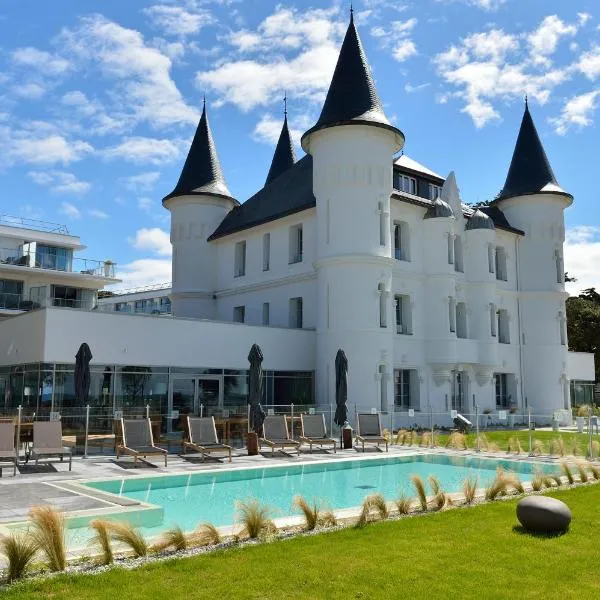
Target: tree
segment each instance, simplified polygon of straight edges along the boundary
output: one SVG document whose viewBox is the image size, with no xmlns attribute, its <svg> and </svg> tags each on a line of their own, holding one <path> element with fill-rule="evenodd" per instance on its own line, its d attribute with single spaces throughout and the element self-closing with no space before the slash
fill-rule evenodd
<svg viewBox="0 0 600 600">
<path fill-rule="evenodd" d="M 590 352 L 595 354 L 596 380 L 600 380 L 600 293 L 596 292 L 595 288 L 590 288 L 585 290 L 578 296 L 569 297 L 566 302 L 567 330 L 570 350 L 580 352 Z"/>
</svg>

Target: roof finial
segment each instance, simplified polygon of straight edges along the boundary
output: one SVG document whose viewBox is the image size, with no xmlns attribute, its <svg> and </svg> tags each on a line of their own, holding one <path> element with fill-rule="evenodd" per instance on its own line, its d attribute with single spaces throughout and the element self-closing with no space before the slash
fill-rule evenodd
<svg viewBox="0 0 600 600">
<path fill-rule="evenodd" d="M 353 20 L 353 15 L 354 11 L 353 8 L 353 4 L 351 1 L 350 6 L 350 21 L 352 24 Z"/>
<path fill-rule="evenodd" d="M 283 98 L 284 104 L 284 116 L 286 119 L 287 115 L 287 93 L 288 92 L 284 91 L 284 100 Z"/>
<path fill-rule="evenodd" d="M 203 97 L 203 110 L 205 110 L 206 106 L 206 96 L 204 92 Z"/>
</svg>

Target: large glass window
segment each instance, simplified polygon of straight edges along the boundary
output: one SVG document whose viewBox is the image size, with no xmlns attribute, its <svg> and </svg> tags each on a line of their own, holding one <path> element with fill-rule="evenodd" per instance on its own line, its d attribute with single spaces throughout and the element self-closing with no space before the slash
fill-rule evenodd
<svg viewBox="0 0 600 600">
<path fill-rule="evenodd" d="M 509 319 L 508 310 L 502 309 L 497 311 L 498 319 L 498 339 L 499 343 L 508 344 L 510 343 L 510 336 Z"/>
<path fill-rule="evenodd" d="M 394 173 L 394 188 L 398 190 L 403 191 L 410 194 L 415 195 L 417 194 L 417 182 L 415 178 L 405 175 L 398 173 Z"/>
<path fill-rule="evenodd" d="M 72 271 L 72 249 L 49 246 L 40 244 L 36 244 L 35 261 L 35 266 L 40 268 L 67 271 Z"/>
<path fill-rule="evenodd" d="M 412 334 L 412 321 L 410 297 L 406 295 L 396 295 L 394 299 L 395 307 L 396 334 Z"/>
<path fill-rule="evenodd" d="M 394 404 L 397 409 L 402 410 L 410 408 L 419 409 L 419 388 L 418 373 L 416 369 L 396 369 L 394 372 Z"/>
<path fill-rule="evenodd" d="M 508 408 L 509 402 L 508 388 L 507 381 L 507 373 L 495 373 L 495 388 L 496 406 L 500 408 Z"/>
<path fill-rule="evenodd" d="M 410 257 L 409 230 L 408 224 L 405 222 L 394 222 L 394 257 L 396 260 L 409 261 Z"/>
<path fill-rule="evenodd" d="M 0 279 L 0 308 L 9 309 L 19 309 L 23 298 L 23 281 Z"/>
<path fill-rule="evenodd" d="M 86 310 L 90 310 L 95 306 L 96 300 L 96 291 L 87 289 L 78 288 L 67 286 L 52 285 L 52 305 L 55 306 L 81 309 Z"/>
</svg>

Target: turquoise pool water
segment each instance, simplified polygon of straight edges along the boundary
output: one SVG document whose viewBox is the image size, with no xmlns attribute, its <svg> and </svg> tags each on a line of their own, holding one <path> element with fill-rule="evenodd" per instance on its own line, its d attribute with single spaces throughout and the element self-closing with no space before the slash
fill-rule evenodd
<svg viewBox="0 0 600 600">
<path fill-rule="evenodd" d="M 556 466 L 547 464 L 486 458 L 434 455 L 415 455 L 399 457 L 342 461 L 305 465 L 288 465 L 275 467 L 138 478 L 128 478 L 86 483 L 89 487 L 163 507 L 164 516 L 161 524 L 143 529 L 150 536 L 177 524 L 185 530 L 193 530 L 199 523 L 208 521 L 218 526 L 234 524 L 236 501 L 255 498 L 272 508 L 274 518 L 293 514 L 291 506 L 295 495 L 299 494 L 310 500 L 318 497 L 331 509 L 341 509 L 360 505 L 367 494 L 379 492 L 392 501 L 403 491 L 408 497 L 415 494 L 409 477 L 415 473 L 425 479 L 430 475 L 437 476 L 446 492 L 459 491 L 466 476 L 477 476 L 479 488 L 486 486 L 494 477 L 498 466 L 517 473 L 523 481 L 530 480 L 535 467 L 550 473 L 556 471 Z"/>
</svg>

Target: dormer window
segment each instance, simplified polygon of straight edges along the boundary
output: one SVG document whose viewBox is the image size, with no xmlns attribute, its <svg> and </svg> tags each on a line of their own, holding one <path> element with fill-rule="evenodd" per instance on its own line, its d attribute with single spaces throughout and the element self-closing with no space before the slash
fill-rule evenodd
<svg viewBox="0 0 600 600">
<path fill-rule="evenodd" d="M 413 195 L 417 195 L 417 182 L 415 178 L 400 174 L 401 173 L 394 173 L 394 188 L 400 191 L 404 191 L 405 192 Z"/>
<path fill-rule="evenodd" d="M 428 187 L 429 189 L 429 199 L 433 201 L 434 200 L 441 196 L 441 186 L 436 185 L 430 183 Z"/>
</svg>

